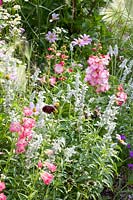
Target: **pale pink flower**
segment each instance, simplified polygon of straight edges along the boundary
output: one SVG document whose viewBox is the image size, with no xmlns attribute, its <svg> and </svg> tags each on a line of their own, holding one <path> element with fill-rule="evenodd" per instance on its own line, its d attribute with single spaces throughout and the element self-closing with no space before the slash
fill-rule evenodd
<svg viewBox="0 0 133 200">
<path fill-rule="evenodd" d="M 53 77 L 53 76 L 49 78 L 50 85 L 54 86 L 56 83 L 56 77 Z"/>
<path fill-rule="evenodd" d="M 44 162 L 46 163 L 44 165 L 48 167 L 48 168 L 51 172 L 55 172 L 57 167 L 53 164 L 48 162 Z"/>
<path fill-rule="evenodd" d="M 17 133 L 21 131 L 22 131 L 22 127 L 20 123 L 18 122 L 12 122 L 10 125 L 10 132 L 17 132 Z"/>
<path fill-rule="evenodd" d="M 91 44 L 92 40 L 89 35 L 83 34 L 85 35 L 81 35 L 81 39 L 83 40 L 84 45 L 86 45 Z"/>
<path fill-rule="evenodd" d="M 45 152 L 46 155 L 50 156 L 54 154 L 54 151 L 50 149 L 46 149 Z"/>
<path fill-rule="evenodd" d="M 109 72 L 106 68 L 106 65 L 110 63 L 109 62 L 110 57 L 107 55 L 100 55 L 99 57 L 97 56 L 90 56 L 87 62 L 88 62 L 89 65 L 86 71 L 85 81 L 89 83 L 91 85 L 95 87 L 96 87 L 96 91 L 97 93 L 102 92 L 108 91 L 110 87 L 108 82 L 109 76 Z"/>
<path fill-rule="evenodd" d="M 52 181 L 54 177 L 53 175 L 47 172 L 43 172 L 41 175 L 42 181 L 43 179 L 44 184 L 49 185 Z"/>
<path fill-rule="evenodd" d="M 60 64 L 56 64 L 54 67 L 54 69 L 55 73 L 59 74 L 63 73 L 64 69 L 62 64 L 58 63 Z"/>
<path fill-rule="evenodd" d="M 71 42 L 73 46 L 74 46 L 78 45 L 79 47 L 84 46 L 84 41 L 80 38 L 76 39 L 73 39 L 75 40 Z"/>
<path fill-rule="evenodd" d="M 38 168 L 42 169 L 41 168 L 43 167 L 43 163 L 40 161 L 38 161 L 38 166 L 37 164 Z"/>
<path fill-rule="evenodd" d="M 6 200 L 7 199 L 5 195 L 3 194 L 5 193 L 0 193 L 0 200 Z"/>
<path fill-rule="evenodd" d="M 4 190 L 6 187 L 5 188 L 5 183 L 4 182 L 0 182 L 0 192 Z"/>
<path fill-rule="evenodd" d="M 32 116 L 33 113 L 31 108 L 27 107 L 24 107 L 23 112 L 25 117 L 26 116 L 27 117 L 28 116 Z"/>
</svg>

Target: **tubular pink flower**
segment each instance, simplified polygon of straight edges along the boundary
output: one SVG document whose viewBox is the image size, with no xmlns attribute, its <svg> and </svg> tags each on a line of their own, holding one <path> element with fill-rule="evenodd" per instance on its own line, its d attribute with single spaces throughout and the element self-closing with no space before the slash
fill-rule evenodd
<svg viewBox="0 0 133 200">
<path fill-rule="evenodd" d="M 48 168 L 51 172 L 55 172 L 57 167 L 53 164 L 48 162 L 44 162 L 46 163 L 44 165 L 48 167 Z"/>
<path fill-rule="evenodd" d="M 12 122 L 10 125 L 10 132 L 17 132 L 17 133 L 22 131 L 22 127 L 20 123 L 18 122 Z"/>
<path fill-rule="evenodd" d="M 32 116 L 33 112 L 31 108 L 27 107 L 24 107 L 23 112 L 25 117 L 26 116 L 27 117 L 28 116 Z"/>
<path fill-rule="evenodd" d="M 6 200 L 8 198 L 3 194 L 5 193 L 0 193 L 0 200 Z"/>
<path fill-rule="evenodd" d="M 4 182 L 0 182 L 0 192 L 4 190 L 6 187 L 5 188 L 5 183 Z"/>
<path fill-rule="evenodd" d="M 44 184 L 49 185 L 52 181 L 54 177 L 53 175 L 47 172 L 45 172 L 41 174 L 41 177 L 44 183 Z"/>
</svg>

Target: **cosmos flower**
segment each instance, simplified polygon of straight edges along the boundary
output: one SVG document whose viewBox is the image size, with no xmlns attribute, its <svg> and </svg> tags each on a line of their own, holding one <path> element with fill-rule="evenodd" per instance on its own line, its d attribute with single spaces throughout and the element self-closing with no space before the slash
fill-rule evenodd
<svg viewBox="0 0 133 200">
<path fill-rule="evenodd" d="M 53 34 L 51 31 L 47 31 L 49 32 L 46 34 L 46 41 L 47 39 L 50 43 L 54 43 L 57 39 L 57 35 L 53 32 Z"/>
<path fill-rule="evenodd" d="M 59 14 L 54 13 L 53 12 L 52 17 L 49 21 L 51 22 L 55 21 L 59 19 Z"/>
</svg>

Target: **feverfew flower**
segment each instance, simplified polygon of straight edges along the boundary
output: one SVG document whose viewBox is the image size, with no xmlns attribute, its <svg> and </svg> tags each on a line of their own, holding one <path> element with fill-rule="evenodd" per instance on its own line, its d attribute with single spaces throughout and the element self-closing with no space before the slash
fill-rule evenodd
<svg viewBox="0 0 133 200">
<path fill-rule="evenodd" d="M 48 20 L 51 22 L 55 21 L 59 19 L 59 14 L 53 13 L 52 15 L 52 19 Z"/>
<path fill-rule="evenodd" d="M 47 31 L 49 32 L 46 34 L 46 41 L 47 39 L 50 43 L 54 43 L 57 39 L 57 35 L 53 32 L 53 34 L 51 31 Z"/>
</svg>

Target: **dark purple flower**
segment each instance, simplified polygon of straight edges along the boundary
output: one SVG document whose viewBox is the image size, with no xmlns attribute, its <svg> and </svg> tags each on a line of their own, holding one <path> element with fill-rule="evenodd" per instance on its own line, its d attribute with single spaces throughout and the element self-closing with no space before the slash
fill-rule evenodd
<svg viewBox="0 0 133 200">
<path fill-rule="evenodd" d="M 128 168 L 132 170 L 133 170 L 133 164 L 128 164 Z"/>
<path fill-rule="evenodd" d="M 131 145 L 129 144 L 127 144 L 127 148 L 130 149 L 131 147 Z"/>
<path fill-rule="evenodd" d="M 130 151 L 129 154 L 130 158 L 133 158 L 133 151 Z"/>
<path fill-rule="evenodd" d="M 120 135 L 121 139 L 122 140 L 126 140 L 126 136 L 124 135 Z"/>
</svg>

